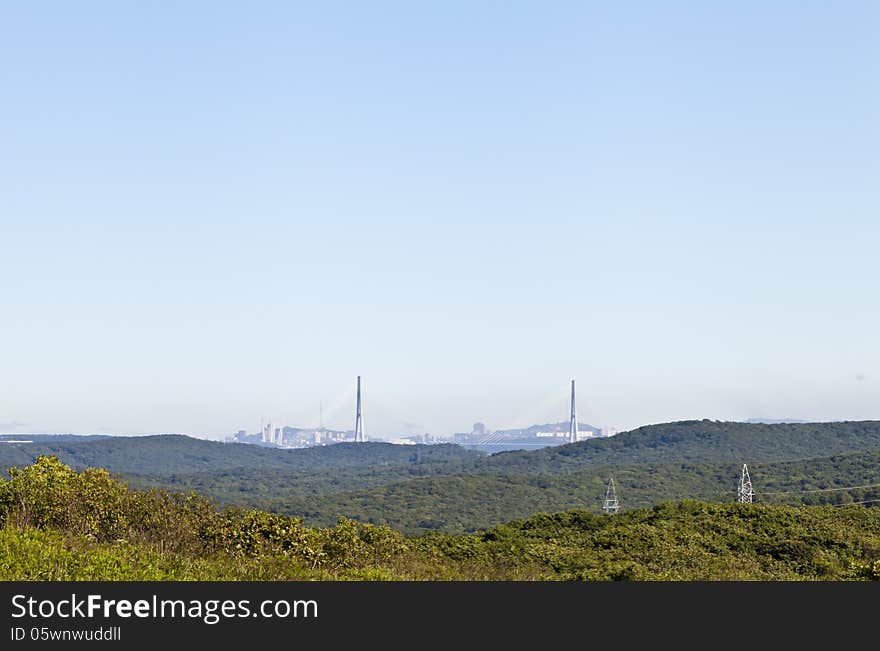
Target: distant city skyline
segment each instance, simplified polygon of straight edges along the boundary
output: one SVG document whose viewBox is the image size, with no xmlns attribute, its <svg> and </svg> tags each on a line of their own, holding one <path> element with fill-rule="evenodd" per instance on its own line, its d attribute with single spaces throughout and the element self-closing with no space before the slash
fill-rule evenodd
<svg viewBox="0 0 880 651">
<path fill-rule="evenodd" d="M 262 416 L 252 427 L 247 425 L 237 426 L 224 431 L 186 431 L 178 429 L 121 431 L 108 428 L 94 430 L 52 429 L 37 430 L 22 422 L 0 422 L 0 434 L 87 434 L 127 435 L 184 434 L 196 437 L 222 440 L 242 431 L 257 437 L 268 428 L 285 428 L 322 429 L 341 432 L 354 432 L 354 420 L 346 425 L 342 417 L 336 422 L 327 422 L 322 407 L 324 401 L 319 401 L 317 421 L 307 421 L 307 416 L 301 421 Z M 449 437 L 457 433 L 470 432 L 475 425 L 484 425 L 487 431 L 496 431 L 523 428 L 544 424 L 567 425 L 568 421 L 548 409 L 550 403 L 555 401 L 546 399 L 542 401 L 545 418 L 536 417 L 532 422 L 507 423 L 494 425 L 481 418 L 447 431 L 433 431 L 419 428 L 414 422 L 401 421 L 395 426 L 387 411 L 388 405 L 382 403 L 380 423 L 392 423 L 382 427 L 372 435 L 372 440 L 379 440 L 428 434 L 434 436 Z M 589 425 L 614 434 L 646 425 L 679 420 L 699 420 L 705 418 L 712 420 L 773 423 L 848 420 L 871 420 L 853 418 L 807 419 L 764 416 L 734 416 L 722 418 L 715 418 L 708 416 L 694 416 L 670 419 L 653 423 L 641 423 L 620 427 L 609 423 L 602 424 L 579 417 L 580 425 Z M 332 403 L 331 415 L 350 407 L 353 417 L 355 405 L 354 391 L 351 396 L 341 395 Z M 568 395 L 554 402 L 568 406 Z"/>
<path fill-rule="evenodd" d="M 194 1 L 172 7 L 151 3 L 6 3 L 0 10 L 0 129 L 0 432 L 173 433 L 219 438 L 239 429 L 258 430 L 261 417 L 299 426 L 317 426 L 321 401 L 327 427 L 354 428 L 354 377 L 363 375 L 366 434 L 450 434 L 481 420 L 496 430 L 567 419 L 568 382 L 577 379 L 579 420 L 618 429 L 683 419 L 791 418 L 815 421 L 880 419 L 880 303 L 876 300 L 880 245 L 879 2 L 467 3 L 418 4 L 396 2 L 325 4 L 262 2 L 252 6 Z"/>
</svg>

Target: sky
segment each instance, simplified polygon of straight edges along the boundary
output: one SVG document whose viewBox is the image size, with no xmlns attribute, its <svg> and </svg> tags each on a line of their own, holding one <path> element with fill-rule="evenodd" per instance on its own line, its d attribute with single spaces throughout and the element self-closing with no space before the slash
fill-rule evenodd
<svg viewBox="0 0 880 651">
<path fill-rule="evenodd" d="M 468 432 L 476 420 L 496 429 L 567 420 L 569 381 L 577 379 L 580 421 L 620 429 L 679 419 L 789 418 L 827 420 L 880 418 L 880 182 L 880 71 L 878 2 L 377 2 L 36 2 L 0 4 L 0 432 L 182 433 L 211 438 L 259 428 L 260 419 L 297 426 L 354 427 L 354 377 L 363 376 L 366 435 Z"/>
</svg>

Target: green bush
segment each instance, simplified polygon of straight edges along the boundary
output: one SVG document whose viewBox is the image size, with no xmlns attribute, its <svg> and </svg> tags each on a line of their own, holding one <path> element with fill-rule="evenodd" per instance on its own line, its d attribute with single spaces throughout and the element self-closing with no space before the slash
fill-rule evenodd
<svg viewBox="0 0 880 651">
<path fill-rule="evenodd" d="M 61 529 L 101 541 L 112 541 L 124 536 L 128 527 L 126 516 L 126 499 L 128 492 L 126 486 L 112 479 L 107 471 L 100 469 L 88 469 L 78 474 L 54 457 L 39 456 L 33 464 L 24 468 L 10 468 L 10 481 L 4 482 L 0 492 L 0 511 L 4 520 L 20 527 L 54 528 Z"/>
</svg>

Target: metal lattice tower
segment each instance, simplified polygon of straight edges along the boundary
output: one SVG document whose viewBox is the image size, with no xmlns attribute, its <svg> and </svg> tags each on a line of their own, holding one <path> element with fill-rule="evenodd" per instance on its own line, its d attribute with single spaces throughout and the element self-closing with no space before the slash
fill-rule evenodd
<svg viewBox="0 0 880 651">
<path fill-rule="evenodd" d="M 606 488 L 605 498 L 603 505 L 603 511 L 608 514 L 614 514 L 618 512 L 619 508 L 619 501 L 617 497 L 616 490 L 613 478 L 609 478 Z"/>
<path fill-rule="evenodd" d="M 364 431 L 363 427 L 362 414 L 361 387 L 361 377 L 357 375 L 357 400 L 356 413 L 355 436 L 355 442 L 365 442 Z"/>
<path fill-rule="evenodd" d="M 746 464 L 743 464 L 740 481 L 737 492 L 737 501 L 741 503 L 752 503 L 753 501 L 754 493 L 749 472 Z"/>
<path fill-rule="evenodd" d="M 578 441 L 578 427 L 576 410 L 575 387 L 575 381 L 571 379 L 571 407 L 570 422 L 569 443 L 574 443 Z"/>
</svg>

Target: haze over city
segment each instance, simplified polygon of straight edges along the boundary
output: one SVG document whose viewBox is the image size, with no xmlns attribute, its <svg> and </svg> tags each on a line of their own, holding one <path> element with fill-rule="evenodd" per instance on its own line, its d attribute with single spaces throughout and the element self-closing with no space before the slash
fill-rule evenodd
<svg viewBox="0 0 880 651">
<path fill-rule="evenodd" d="M 476 420 L 498 430 L 567 419 L 569 381 L 577 378 L 580 420 L 617 430 L 678 419 L 794 418 L 814 421 L 880 419 L 880 308 L 876 299 L 880 160 L 877 3 L 643 3 L 638 7 L 588 3 L 346 4 L 343 12 L 278 2 L 247 6 L 197 1 L 175 8 L 103 2 L 98 14 L 58 2 L 50 13 L 23 2 L 0 8 L 0 116 L 4 154 L 0 158 L 0 433 L 180 433 L 219 438 L 241 428 L 257 432 L 261 418 L 301 427 L 327 426 L 353 428 L 355 376 L 363 375 L 367 435 L 467 432 Z"/>
</svg>

